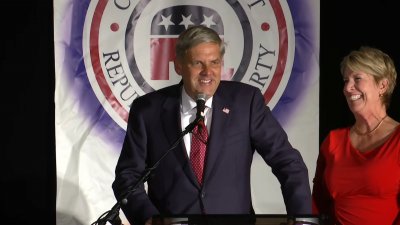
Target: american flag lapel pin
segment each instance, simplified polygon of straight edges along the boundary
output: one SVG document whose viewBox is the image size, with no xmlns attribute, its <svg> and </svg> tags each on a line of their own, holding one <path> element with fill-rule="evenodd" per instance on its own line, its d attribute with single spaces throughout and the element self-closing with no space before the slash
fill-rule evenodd
<svg viewBox="0 0 400 225">
<path fill-rule="evenodd" d="M 230 110 L 228 108 L 224 107 L 222 110 L 224 113 L 229 114 Z"/>
</svg>

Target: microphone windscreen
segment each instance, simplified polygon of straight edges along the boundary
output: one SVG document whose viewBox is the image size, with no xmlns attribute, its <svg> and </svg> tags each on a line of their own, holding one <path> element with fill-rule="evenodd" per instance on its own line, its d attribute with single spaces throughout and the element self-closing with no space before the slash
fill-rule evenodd
<svg viewBox="0 0 400 225">
<path fill-rule="evenodd" d="M 201 100 L 205 102 L 206 100 L 206 94 L 202 93 L 201 93 L 197 94 L 197 96 L 196 101 Z"/>
<path fill-rule="evenodd" d="M 197 109 L 197 113 L 196 115 L 199 119 L 199 117 L 203 117 L 204 115 L 205 106 L 206 96 L 204 93 L 200 93 L 198 94 L 197 95 L 196 101 L 197 107 L 196 105 Z"/>
<path fill-rule="evenodd" d="M 122 205 L 126 205 L 128 202 L 127 198 L 123 198 L 125 199 L 122 199 L 121 203 Z"/>
</svg>

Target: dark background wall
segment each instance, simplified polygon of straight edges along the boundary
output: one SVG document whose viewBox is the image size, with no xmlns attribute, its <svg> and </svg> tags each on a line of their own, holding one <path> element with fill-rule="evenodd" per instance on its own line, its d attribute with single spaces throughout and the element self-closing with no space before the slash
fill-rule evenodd
<svg viewBox="0 0 400 225">
<path fill-rule="evenodd" d="M 54 105 L 54 82 L 53 11 L 53 4 L 51 0 L 21 0 L 19 1 L 5 1 L 0 8 L 0 41 L 0 70 L 2 113 L 0 155 L 0 224 L 30 224 L 55 225 L 56 167 L 55 162 Z M 400 71 L 400 37 L 398 29 L 400 14 L 394 0 L 336 0 L 321 2 L 320 92 L 320 142 L 330 129 L 349 125 L 354 121 L 342 94 L 342 81 L 339 69 L 340 59 L 351 50 L 356 49 L 361 45 L 368 45 L 379 48 L 391 55 Z M 399 90 L 395 90 L 390 110 L 389 115 L 400 121 Z"/>
<path fill-rule="evenodd" d="M 321 1 L 321 17 L 320 28 L 321 32 L 320 39 L 321 43 L 320 48 L 320 141 L 323 139 L 329 130 L 338 127 L 350 125 L 354 122 L 353 117 L 348 108 L 342 92 L 343 83 L 339 68 L 340 61 L 350 50 L 357 49 L 362 45 L 367 45 L 379 48 L 391 56 L 395 62 L 398 74 L 400 73 L 400 35 L 398 29 L 400 18 L 400 12 L 395 5 L 396 1 L 392 0 L 336 0 L 332 1 Z M 400 78 L 397 78 L 397 87 L 393 95 L 391 107 L 388 110 L 388 114 L 400 122 L 400 86 L 399 88 Z"/>
<path fill-rule="evenodd" d="M 56 189 L 54 115 L 54 73 L 53 20 L 52 15 L 53 9 L 52 0 L 14 0 L 9 1 L 2 1 L 0 8 L 0 49 L 1 115 L 2 121 L 0 125 L 1 132 L 0 155 L 0 224 L 4 225 L 13 224 L 32 224 L 55 225 L 55 197 Z"/>
</svg>

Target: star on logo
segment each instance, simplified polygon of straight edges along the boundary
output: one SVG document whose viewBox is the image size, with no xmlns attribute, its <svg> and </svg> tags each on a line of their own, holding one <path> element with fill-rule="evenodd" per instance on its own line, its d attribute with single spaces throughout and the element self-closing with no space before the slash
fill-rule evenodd
<svg viewBox="0 0 400 225">
<path fill-rule="evenodd" d="M 165 30 L 167 31 L 169 26 L 171 25 L 175 25 L 171 20 L 171 16 L 173 15 L 168 15 L 170 16 L 166 17 L 162 15 L 161 14 L 162 19 L 162 22 L 161 22 L 157 25 L 164 26 Z"/>
<path fill-rule="evenodd" d="M 183 14 L 182 17 L 182 22 L 178 25 L 184 25 L 186 29 L 190 26 L 188 25 L 192 25 L 194 24 L 191 20 L 192 15 L 190 15 L 187 17 L 186 18 Z"/>
<path fill-rule="evenodd" d="M 204 25 L 208 27 L 209 29 L 211 26 L 212 25 L 216 25 L 216 24 L 213 20 L 213 16 L 215 15 L 210 15 L 212 16 L 208 17 L 205 15 L 203 15 L 204 19 L 204 21 L 200 24 L 203 25 Z"/>
</svg>

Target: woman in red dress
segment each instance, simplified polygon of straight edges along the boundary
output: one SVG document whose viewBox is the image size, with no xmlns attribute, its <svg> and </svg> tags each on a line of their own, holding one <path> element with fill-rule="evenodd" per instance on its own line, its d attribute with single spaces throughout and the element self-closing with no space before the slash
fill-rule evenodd
<svg viewBox="0 0 400 225">
<path fill-rule="evenodd" d="M 332 130 L 324 140 L 321 146 L 317 162 L 316 173 L 313 182 L 313 212 L 322 215 L 326 215 L 329 219 L 329 224 L 352 225 L 389 225 L 400 224 L 399 208 L 400 198 L 400 130 L 399 123 L 386 114 L 396 82 L 397 75 L 393 61 L 388 55 L 377 49 L 369 47 L 362 47 L 358 50 L 350 52 L 341 62 L 341 71 L 344 81 L 343 92 L 349 107 L 355 118 L 355 123 L 350 127 L 341 128 Z"/>
</svg>

